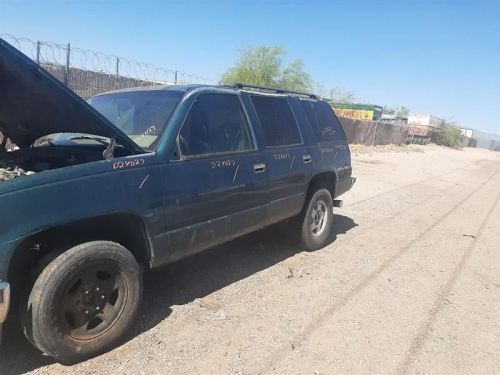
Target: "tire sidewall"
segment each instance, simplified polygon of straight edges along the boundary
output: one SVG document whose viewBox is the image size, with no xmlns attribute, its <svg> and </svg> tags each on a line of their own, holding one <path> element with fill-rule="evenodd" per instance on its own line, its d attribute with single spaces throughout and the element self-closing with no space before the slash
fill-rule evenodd
<svg viewBox="0 0 500 375">
<path fill-rule="evenodd" d="M 121 338 L 136 316 L 142 295 L 142 278 L 139 266 L 131 253 L 119 244 L 107 241 L 95 241 L 76 246 L 60 255 L 45 267 L 36 281 L 31 291 L 27 306 L 31 311 L 31 335 L 30 340 L 42 351 L 51 356 L 67 362 L 77 361 L 103 352 Z M 68 336 L 63 332 L 57 311 L 57 303 L 59 296 L 72 278 L 75 273 L 90 265 L 108 260 L 116 263 L 126 286 L 125 297 L 126 301 L 117 321 L 98 337 L 88 340 L 77 340 Z"/>
<path fill-rule="evenodd" d="M 309 250 L 316 250 L 325 246 L 326 246 L 333 227 L 333 201 L 330 192 L 326 189 L 319 189 L 311 196 L 306 207 L 306 209 L 303 214 L 303 218 L 301 236 L 303 245 Z M 312 218 L 311 213 L 317 201 L 322 200 L 325 204 L 327 208 L 326 216 L 327 226 L 320 235 L 314 235 L 311 230 Z"/>
</svg>

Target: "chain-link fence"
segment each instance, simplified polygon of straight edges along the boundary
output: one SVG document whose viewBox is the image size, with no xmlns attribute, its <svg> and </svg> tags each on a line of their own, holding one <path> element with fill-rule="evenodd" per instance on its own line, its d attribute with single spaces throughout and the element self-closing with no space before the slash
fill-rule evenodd
<svg viewBox="0 0 500 375">
<path fill-rule="evenodd" d="M 175 70 L 167 69 L 125 58 L 73 47 L 69 44 L 60 44 L 48 41 L 35 41 L 25 38 L 20 38 L 7 34 L 0 34 L 2 38 L 38 63 L 58 79 L 67 85 L 85 99 L 102 92 L 123 88 L 167 84 L 184 84 L 193 83 L 218 84 L 217 80 L 204 77 L 198 75 Z"/>
</svg>

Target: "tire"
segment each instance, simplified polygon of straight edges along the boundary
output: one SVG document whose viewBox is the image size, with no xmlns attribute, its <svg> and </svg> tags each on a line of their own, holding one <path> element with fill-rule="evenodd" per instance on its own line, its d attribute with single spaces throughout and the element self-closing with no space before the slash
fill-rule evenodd
<svg viewBox="0 0 500 375">
<path fill-rule="evenodd" d="M 306 250 L 313 251 L 321 248 L 327 245 L 333 226 L 333 201 L 330 192 L 326 189 L 319 189 L 312 193 L 306 203 L 303 210 L 298 218 L 299 220 L 300 240 L 301 244 Z"/>
<path fill-rule="evenodd" d="M 127 249 L 116 243 L 107 241 L 95 241 L 78 245 L 51 259 L 54 255 L 48 254 L 48 261 L 36 279 L 25 303 L 21 305 L 21 320 L 24 332 L 29 341 L 42 352 L 64 363 L 74 363 L 101 353 L 115 344 L 120 340 L 131 325 L 137 313 L 142 295 L 142 277 L 140 268 L 134 257 Z M 44 264 L 44 259 L 39 263 Z"/>
</svg>

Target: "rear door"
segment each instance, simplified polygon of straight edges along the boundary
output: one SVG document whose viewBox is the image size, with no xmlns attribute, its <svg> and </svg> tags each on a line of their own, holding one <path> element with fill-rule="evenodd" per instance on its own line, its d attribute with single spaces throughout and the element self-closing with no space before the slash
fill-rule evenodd
<svg viewBox="0 0 500 375">
<path fill-rule="evenodd" d="M 337 182 L 336 195 L 343 193 L 344 185 L 350 184 L 351 166 L 350 153 L 346 136 L 341 124 L 330 105 L 324 101 L 307 99 L 301 99 L 301 103 L 312 126 L 313 131 L 321 152 L 323 171 L 336 171 L 338 180 Z"/>
<path fill-rule="evenodd" d="M 262 130 L 264 145 L 264 153 L 266 161 L 266 167 L 269 172 L 269 222 L 276 222 L 292 216 L 300 212 L 304 202 L 307 189 L 307 170 L 312 166 L 311 158 L 295 117 L 286 96 L 276 96 L 253 94 L 250 97 Z"/>
<path fill-rule="evenodd" d="M 265 192 L 268 182 L 268 176 L 264 164 L 264 157 L 258 151 L 253 130 L 238 95 L 230 93 L 200 93 L 194 102 L 177 136 L 179 159 L 172 161 L 164 167 L 165 179 L 167 224 L 171 261 L 222 242 L 263 226 L 266 214 L 266 201 Z"/>
</svg>

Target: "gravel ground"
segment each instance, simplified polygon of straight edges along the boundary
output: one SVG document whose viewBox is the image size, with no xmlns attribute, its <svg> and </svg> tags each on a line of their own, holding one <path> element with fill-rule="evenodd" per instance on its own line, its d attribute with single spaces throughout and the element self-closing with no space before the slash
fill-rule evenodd
<svg viewBox="0 0 500 375">
<path fill-rule="evenodd" d="M 336 209 L 334 234 L 330 246 L 314 252 L 303 252 L 291 242 L 284 226 L 259 232 L 146 275 L 143 308 L 136 324 L 122 344 L 106 354 L 73 366 L 64 366 L 42 356 L 26 343 L 14 325 L 8 326 L 0 357 L 0 374 L 29 372 L 58 374 L 93 373 L 144 374 L 185 373 L 283 374 L 354 373 L 500 373 L 500 154 L 478 149 L 455 150 L 430 146 L 379 149 L 354 146 L 353 167 L 358 180 L 353 190 L 344 196 L 344 208 Z"/>
</svg>

